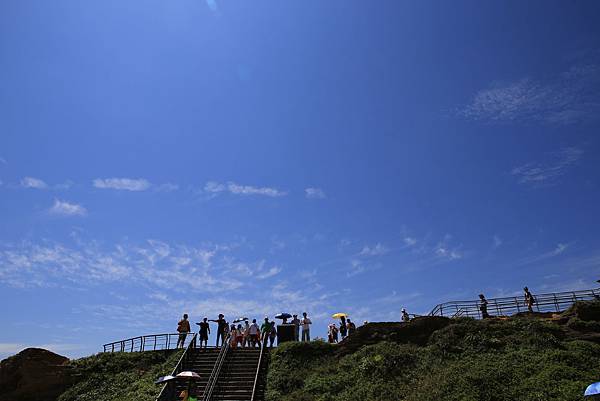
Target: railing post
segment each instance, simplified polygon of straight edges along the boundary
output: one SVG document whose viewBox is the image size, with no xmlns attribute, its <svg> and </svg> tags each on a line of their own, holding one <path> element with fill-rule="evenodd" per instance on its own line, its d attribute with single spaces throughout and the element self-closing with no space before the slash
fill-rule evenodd
<svg viewBox="0 0 600 401">
<path fill-rule="evenodd" d="M 520 313 L 520 309 L 519 305 L 520 303 L 517 296 L 516 298 L 515 296 L 515 302 L 517 309 L 517 313 Z"/>
</svg>

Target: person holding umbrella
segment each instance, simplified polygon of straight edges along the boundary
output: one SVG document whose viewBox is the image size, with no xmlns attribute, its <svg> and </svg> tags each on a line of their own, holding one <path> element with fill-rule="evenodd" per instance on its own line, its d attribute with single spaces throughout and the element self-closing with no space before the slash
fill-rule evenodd
<svg viewBox="0 0 600 401">
<path fill-rule="evenodd" d="M 336 313 L 331 316 L 334 318 L 339 318 L 340 320 L 339 332 L 341 335 L 343 340 L 346 336 L 347 332 L 346 320 L 347 314 L 343 313 Z"/>
</svg>

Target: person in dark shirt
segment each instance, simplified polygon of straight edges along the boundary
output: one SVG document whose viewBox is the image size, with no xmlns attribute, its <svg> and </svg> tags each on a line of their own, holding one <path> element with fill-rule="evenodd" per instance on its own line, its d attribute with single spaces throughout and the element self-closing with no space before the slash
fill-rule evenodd
<svg viewBox="0 0 600 401">
<path fill-rule="evenodd" d="M 202 344 L 204 341 L 204 347 L 206 348 L 207 347 L 208 339 L 210 332 L 210 326 L 206 317 L 204 317 L 203 321 L 199 323 L 195 323 L 200 326 L 199 328 L 200 348 L 202 348 Z"/>
<path fill-rule="evenodd" d="M 342 340 L 346 337 L 347 333 L 347 329 L 346 318 L 343 316 L 341 316 L 340 319 L 339 333 L 340 333 Z"/>
<path fill-rule="evenodd" d="M 295 341 L 299 341 L 299 333 L 301 321 L 300 320 L 296 314 L 294 314 L 291 323 L 292 324 L 294 325 L 294 329 L 295 337 L 294 336 Z"/>
<path fill-rule="evenodd" d="M 483 319 L 489 318 L 490 316 L 487 309 L 488 307 L 488 302 L 483 294 L 479 294 L 480 301 L 480 305 L 479 307 Z"/>
<path fill-rule="evenodd" d="M 347 324 L 348 336 L 352 335 L 356 330 L 356 326 L 348 317 L 347 322 Z"/>
<path fill-rule="evenodd" d="M 216 345 L 218 348 L 219 344 L 219 340 L 221 340 L 221 344 L 224 344 L 225 340 L 226 333 L 228 328 L 228 324 L 226 320 L 225 321 L 224 316 L 223 314 L 219 314 L 217 320 L 209 320 L 217 323 L 217 332 Z"/>
<path fill-rule="evenodd" d="M 528 310 L 530 313 L 533 312 L 533 306 L 535 302 L 535 300 L 533 296 L 529 290 L 528 287 L 524 287 L 524 291 L 525 305 L 527 306 Z"/>
</svg>

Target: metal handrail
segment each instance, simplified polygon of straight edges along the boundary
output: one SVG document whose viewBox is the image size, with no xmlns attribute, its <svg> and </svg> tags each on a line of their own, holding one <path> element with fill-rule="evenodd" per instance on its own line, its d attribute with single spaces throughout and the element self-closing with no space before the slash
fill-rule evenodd
<svg viewBox="0 0 600 401">
<path fill-rule="evenodd" d="M 196 340 L 197 334 L 194 334 L 192 339 L 188 345 L 185 349 L 171 373 L 171 376 L 175 376 L 182 371 L 183 365 L 187 359 L 189 350 L 196 347 Z M 165 383 L 162 388 L 156 400 L 158 401 L 162 399 L 164 393 L 165 393 L 168 383 Z"/>
<path fill-rule="evenodd" d="M 225 338 L 218 356 L 212 371 L 205 388 L 203 395 L 203 401 L 209 401 L 213 394 L 221 369 L 226 357 L 228 351 L 230 347 L 230 333 Z"/>
<path fill-rule="evenodd" d="M 103 352 L 141 352 L 149 350 L 157 350 L 174 349 L 177 345 L 177 341 L 171 339 L 174 337 L 178 338 L 182 333 L 164 333 L 162 334 L 154 334 L 134 337 L 103 344 Z M 192 335 L 191 331 L 188 336 Z"/>
<path fill-rule="evenodd" d="M 584 301 L 600 299 L 600 289 L 592 289 L 590 290 L 585 290 L 555 293 L 534 294 L 534 298 L 535 302 L 533 308 L 538 312 L 553 312 L 557 313 L 568 308 L 577 301 Z M 472 300 L 470 301 L 454 301 L 436 305 L 429 314 L 431 316 L 444 316 L 455 317 L 466 316 L 478 318 L 482 318 L 480 308 L 480 300 Z M 528 310 L 524 296 L 512 296 L 514 297 L 493 298 L 487 299 L 488 303 L 488 312 L 498 315 L 508 315 Z"/>
<path fill-rule="evenodd" d="M 267 347 L 267 342 L 268 338 L 266 335 L 264 339 L 263 338 L 263 343 L 260 351 L 258 363 L 255 376 L 252 393 L 250 401 L 255 401 L 256 390 L 260 372 L 264 351 Z"/>
</svg>

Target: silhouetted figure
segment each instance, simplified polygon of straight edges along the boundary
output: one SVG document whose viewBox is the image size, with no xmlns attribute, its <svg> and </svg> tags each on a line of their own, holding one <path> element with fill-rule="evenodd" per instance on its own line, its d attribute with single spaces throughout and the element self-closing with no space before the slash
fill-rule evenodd
<svg viewBox="0 0 600 401">
<path fill-rule="evenodd" d="M 224 344 L 226 335 L 228 330 L 228 324 L 226 320 L 225 321 L 224 316 L 223 314 L 219 314 L 217 320 L 209 320 L 215 322 L 218 324 L 217 331 L 216 345 L 218 348 L 219 344 L 219 340 L 221 340 L 221 344 Z"/>
<path fill-rule="evenodd" d="M 347 322 L 347 324 L 348 336 L 352 335 L 356 330 L 356 326 L 348 317 Z"/>
<path fill-rule="evenodd" d="M 342 338 L 342 340 L 347 336 L 347 332 L 346 319 L 343 315 L 342 317 L 341 315 L 340 320 L 339 332 Z"/>
<path fill-rule="evenodd" d="M 291 323 L 292 324 L 294 325 L 295 341 L 299 341 L 299 333 L 301 321 L 300 320 L 296 314 L 294 314 Z"/>
<path fill-rule="evenodd" d="M 190 325 L 188 319 L 188 315 L 184 313 L 183 318 L 183 319 L 178 322 L 177 331 L 179 334 L 179 336 L 177 344 L 177 348 L 183 348 L 184 346 L 187 335 L 191 330 Z"/>
<path fill-rule="evenodd" d="M 210 325 L 209 325 L 207 317 L 204 317 L 202 322 L 196 324 L 200 325 L 199 329 L 200 347 L 201 349 L 202 347 L 203 341 L 205 349 L 207 347 L 208 339 L 210 332 Z"/>
<path fill-rule="evenodd" d="M 404 308 L 401 310 L 402 318 L 402 322 L 407 323 L 410 321 L 410 317 L 406 310 Z"/>
<path fill-rule="evenodd" d="M 490 316 L 488 313 L 488 302 L 483 294 L 479 294 L 480 302 L 479 308 L 483 319 L 489 318 Z"/>
<path fill-rule="evenodd" d="M 525 304 L 527 307 L 529 312 L 533 312 L 533 306 L 535 302 L 535 300 L 533 296 L 529 290 L 528 287 L 524 287 L 524 292 Z"/>
</svg>

